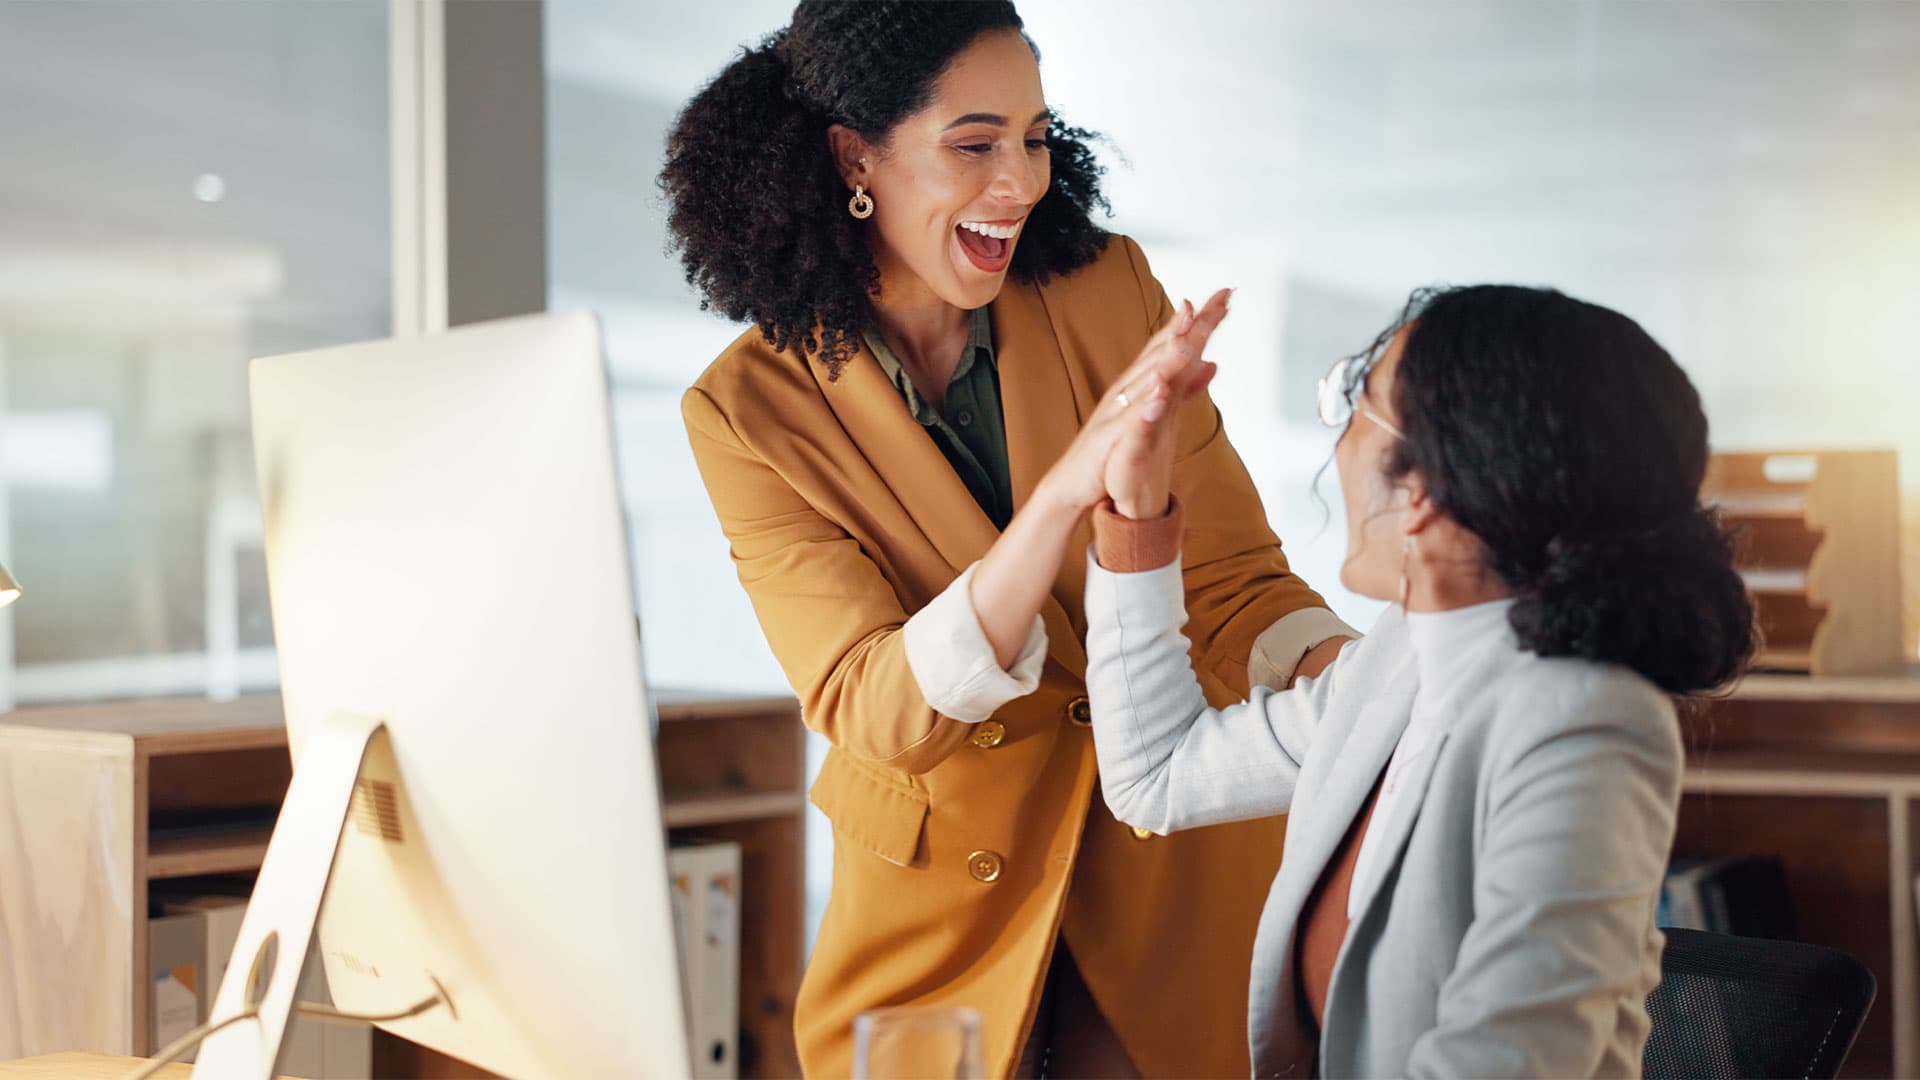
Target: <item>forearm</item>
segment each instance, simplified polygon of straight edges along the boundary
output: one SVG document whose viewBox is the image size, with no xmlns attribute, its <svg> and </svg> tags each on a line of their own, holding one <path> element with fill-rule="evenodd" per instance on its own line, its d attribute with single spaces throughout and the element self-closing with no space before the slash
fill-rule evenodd
<svg viewBox="0 0 1920 1080">
<path fill-rule="evenodd" d="M 1291 678 L 1287 680 L 1287 686 L 1291 687 L 1294 681 L 1301 678 L 1313 678 L 1319 676 L 1338 656 L 1343 647 L 1358 638 L 1343 635 L 1327 638 L 1316 644 L 1305 653 L 1294 667 Z"/>
<path fill-rule="evenodd" d="M 1018 657 L 1034 622 L 1059 574 L 1084 510 L 1043 481 L 975 568 L 971 583 L 972 607 L 1001 667 L 1010 667 Z"/>
<path fill-rule="evenodd" d="M 1188 640 L 1178 631 L 1183 618 L 1180 577 L 1176 563 L 1133 573 L 1109 571 L 1098 558 L 1089 563 L 1087 591 L 1088 649 L 1087 683 L 1104 796 L 1116 818 L 1158 833 L 1285 813 L 1324 698 L 1303 691 L 1281 696 L 1257 689 L 1253 700 L 1217 709 L 1209 707 L 1190 665 Z M 1101 550 L 1112 547 L 1103 536 Z"/>
</svg>

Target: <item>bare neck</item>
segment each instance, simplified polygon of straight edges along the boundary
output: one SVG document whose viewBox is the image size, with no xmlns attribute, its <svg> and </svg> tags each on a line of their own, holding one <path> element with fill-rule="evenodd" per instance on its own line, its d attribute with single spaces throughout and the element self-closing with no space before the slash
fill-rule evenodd
<svg viewBox="0 0 1920 1080">
<path fill-rule="evenodd" d="M 881 295 L 871 306 L 878 334 L 898 358 L 924 396 L 938 397 L 956 368 L 970 332 L 970 312 L 940 298 L 915 276 L 903 271 L 889 273 L 883 267 Z"/>
<path fill-rule="evenodd" d="M 1489 569 L 1475 552 L 1414 561 L 1407 569 L 1407 590 L 1405 609 L 1411 612 L 1443 612 L 1509 598 L 1513 591 Z"/>
</svg>

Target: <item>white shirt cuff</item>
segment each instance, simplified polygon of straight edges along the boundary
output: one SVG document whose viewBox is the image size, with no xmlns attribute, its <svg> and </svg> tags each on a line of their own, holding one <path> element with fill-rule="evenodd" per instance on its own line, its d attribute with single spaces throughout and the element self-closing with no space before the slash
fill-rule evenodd
<svg viewBox="0 0 1920 1080">
<path fill-rule="evenodd" d="M 1358 639 L 1363 636 L 1326 608 L 1308 607 L 1289 612 L 1261 633 L 1252 647 L 1248 665 L 1249 687 L 1263 686 L 1277 690 L 1285 686 L 1302 658 L 1315 647 L 1330 638 L 1343 636 Z"/>
<path fill-rule="evenodd" d="M 1043 619 L 1036 613 L 1026 639 L 1011 668 L 1002 670 L 971 603 L 970 581 L 978 565 L 976 561 L 954 580 L 945 590 L 907 620 L 903 630 L 906 659 L 927 703 L 938 713 L 966 723 L 986 721 L 1004 704 L 1033 692 L 1038 687 L 1047 649 L 1047 636 Z"/>
</svg>

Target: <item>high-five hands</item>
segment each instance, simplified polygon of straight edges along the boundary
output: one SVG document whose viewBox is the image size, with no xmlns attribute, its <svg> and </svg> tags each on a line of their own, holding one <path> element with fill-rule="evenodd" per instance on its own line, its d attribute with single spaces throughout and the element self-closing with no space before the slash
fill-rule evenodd
<svg viewBox="0 0 1920 1080">
<path fill-rule="evenodd" d="M 1176 424 L 1164 422 L 1178 407 L 1203 392 L 1218 368 L 1202 356 L 1209 338 L 1227 314 L 1229 289 L 1214 293 L 1198 311 L 1185 301 L 1167 324 L 1143 348 L 1137 360 L 1109 388 L 1072 443 L 1042 482 L 1053 485 L 1075 510 L 1084 512 L 1111 495 L 1119 512 L 1132 517 L 1157 517 L 1166 513 Z"/>
<path fill-rule="evenodd" d="M 1197 311 L 1187 302 L 1144 347 L 1133 365 L 1109 388 L 1069 446 L 974 569 L 969 592 L 971 606 L 1000 666 L 1007 669 L 1020 654 L 1085 514 L 1112 494 L 1121 512 L 1147 517 L 1166 514 L 1174 450 L 1177 407 L 1203 392 L 1215 368 L 1201 356 L 1212 333 L 1226 314 L 1228 292 L 1222 289 Z"/>
<path fill-rule="evenodd" d="M 1216 372 L 1218 366 L 1202 357 L 1206 343 L 1227 314 L 1230 290 L 1219 290 L 1196 313 L 1187 301 L 1174 321 L 1189 328 L 1172 336 L 1168 348 L 1177 357 L 1165 367 L 1156 366 L 1153 372 L 1157 409 L 1143 410 L 1138 422 L 1128 426 L 1109 454 L 1103 484 L 1118 513 L 1134 519 L 1159 518 L 1168 512 L 1177 425 L 1161 419 L 1204 391 Z"/>
</svg>

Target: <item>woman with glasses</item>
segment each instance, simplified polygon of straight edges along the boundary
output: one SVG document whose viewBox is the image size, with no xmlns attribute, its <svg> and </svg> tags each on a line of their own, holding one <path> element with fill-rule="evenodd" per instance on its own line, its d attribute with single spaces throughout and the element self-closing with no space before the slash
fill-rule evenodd
<svg viewBox="0 0 1920 1080">
<path fill-rule="evenodd" d="M 1347 646 L 1323 674 L 1282 692 L 1256 687 L 1242 704 L 1210 708 L 1191 670 L 1180 581 L 1183 498 L 1170 490 L 1160 444 L 1170 436 L 1146 416 L 1129 425 L 1105 475 L 1115 505 L 1098 513 L 1087 587 L 1089 683 L 1104 796 L 1122 821 L 1161 834 L 1291 812 L 1285 856 L 1260 919 L 1250 986 L 1249 1041 L 1255 1076 L 1606 1076 L 1639 1074 L 1662 942 L 1653 917 L 1675 825 L 1683 757 L 1672 696 L 1692 694 L 1732 680 L 1753 648 L 1753 613 L 1720 525 L 1697 497 L 1707 461 L 1707 426 L 1696 392 L 1676 364 L 1638 325 L 1616 312 L 1541 289 L 1482 286 L 1419 294 L 1370 350 L 1338 364 L 1321 386 L 1321 417 L 1343 431 L 1335 451 L 1349 534 L 1342 580 L 1353 591 L 1392 602 L 1366 639 Z"/>
<path fill-rule="evenodd" d="M 833 744 L 810 794 L 834 825 L 832 892 L 795 1009 L 799 1061 L 809 1075 L 848 1076 L 857 1013 L 897 1005 L 969 1005 L 984 1014 L 985 1066 L 991 1074 L 1218 1076 L 1245 1072 L 1244 983 L 1218 974 L 1248 968 L 1255 917 L 1280 856 L 1281 822 L 1262 820 L 1163 840 L 1121 825 L 1098 798 L 1082 649 L 1083 511 L 1103 495 L 1107 450 L 1122 428 L 1088 419 L 1168 410 L 1162 455 L 1195 525 L 1184 582 L 1203 687 L 1221 704 L 1244 696 L 1250 683 L 1318 671 L 1350 632 L 1290 569 L 1203 386 L 1198 354 L 1226 301 L 1176 310 L 1133 242 L 1097 227 L 1101 177 L 1084 133 L 1059 121 L 1044 97 L 1035 51 L 1012 4 L 806 0 L 783 29 L 741 54 L 688 103 L 674 125 L 660 182 L 688 277 L 714 311 L 754 325 L 687 392 L 682 408 L 695 457 L 758 619 L 812 726 Z"/>
</svg>

